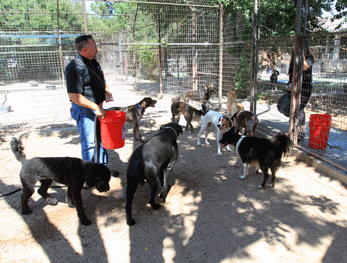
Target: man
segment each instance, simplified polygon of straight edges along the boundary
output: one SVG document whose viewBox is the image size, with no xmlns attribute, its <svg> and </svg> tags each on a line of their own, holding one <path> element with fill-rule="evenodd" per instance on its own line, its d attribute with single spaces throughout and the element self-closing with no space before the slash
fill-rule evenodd
<svg viewBox="0 0 347 263">
<path fill-rule="evenodd" d="M 300 101 L 300 104 L 298 120 L 298 129 L 299 127 L 298 136 L 298 141 L 304 140 L 305 135 L 304 131 L 305 121 L 305 112 L 304 110 L 311 96 L 313 87 L 312 84 L 312 68 L 315 61 L 314 57 L 311 53 L 307 40 L 304 40 L 303 43 L 304 59 L 303 64 L 302 81 Z M 289 94 L 291 94 L 291 88 L 293 80 L 293 69 L 294 65 L 295 47 L 295 41 L 292 47 L 292 51 L 290 65 L 288 74 L 289 76 L 289 81 L 287 85 L 288 87 L 287 89 Z"/>
<path fill-rule="evenodd" d="M 75 39 L 75 44 L 78 54 L 66 67 L 65 72 L 67 90 L 69 98 L 72 103 L 71 112 L 71 117 L 76 120 L 79 132 L 82 152 L 82 159 L 89 161 L 101 163 L 107 165 L 108 161 L 108 157 L 107 152 L 100 143 L 100 149 L 99 155 L 95 159 L 96 149 L 99 145 L 95 145 L 97 134 L 99 143 L 100 141 L 100 133 L 98 122 L 95 117 L 104 118 L 105 112 L 102 105 L 105 100 L 107 102 L 112 101 L 112 94 L 108 89 L 104 76 L 99 64 L 96 59 L 98 49 L 95 41 L 91 35 L 81 35 Z"/>
</svg>

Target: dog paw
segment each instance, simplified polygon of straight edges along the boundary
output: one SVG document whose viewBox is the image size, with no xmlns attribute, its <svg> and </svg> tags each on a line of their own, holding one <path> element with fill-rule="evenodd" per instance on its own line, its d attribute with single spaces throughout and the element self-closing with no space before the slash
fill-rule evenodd
<svg viewBox="0 0 347 263">
<path fill-rule="evenodd" d="M 220 152 L 217 153 L 218 156 L 222 156 L 222 153 Z"/>
<path fill-rule="evenodd" d="M 28 215 L 32 213 L 32 210 L 29 208 L 24 208 L 26 209 L 22 209 L 22 214 L 24 215 Z"/>
<path fill-rule="evenodd" d="M 48 197 L 44 200 L 50 205 L 57 205 L 58 203 L 57 199 L 50 197 Z"/>
<path fill-rule="evenodd" d="M 80 223 L 83 225 L 87 226 L 92 224 L 92 223 L 89 219 L 85 218 L 81 219 L 80 218 Z"/>
<path fill-rule="evenodd" d="M 274 185 L 270 183 L 268 183 L 267 186 L 269 188 L 274 188 Z"/>
<path fill-rule="evenodd" d="M 198 141 L 197 144 L 199 146 L 201 146 L 201 142 Z"/>
<path fill-rule="evenodd" d="M 264 189 L 266 187 L 262 185 L 260 185 L 259 184 L 258 189 Z"/>
<path fill-rule="evenodd" d="M 136 223 L 134 219 L 130 218 L 131 219 L 127 219 L 127 225 L 131 226 L 135 224 Z"/>
<path fill-rule="evenodd" d="M 152 204 L 151 203 L 151 207 L 155 210 L 157 210 L 162 206 L 160 204 L 156 203 Z"/>
<path fill-rule="evenodd" d="M 210 144 L 207 140 L 205 143 L 206 145 L 210 145 Z"/>
<path fill-rule="evenodd" d="M 227 150 L 227 151 L 231 152 L 232 150 L 229 144 L 226 148 Z"/>
<path fill-rule="evenodd" d="M 242 180 L 246 179 L 246 176 L 242 175 L 241 175 L 238 177 Z"/>
<path fill-rule="evenodd" d="M 166 198 L 161 196 L 159 196 L 158 201 L 162 203 L 165 203 L 166 202 Z"/>
</svg>

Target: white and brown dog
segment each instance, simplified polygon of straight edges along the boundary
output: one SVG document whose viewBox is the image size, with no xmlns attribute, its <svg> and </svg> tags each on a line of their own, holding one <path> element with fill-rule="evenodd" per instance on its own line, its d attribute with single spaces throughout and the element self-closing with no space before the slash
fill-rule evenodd
<svg viewBox="0 0 347 263">
<path fill-rule="evenodd" d="M 228 116 L 232 116 L 238 111 L 242 111 L 244 110 L 244 106 L 241 103 L 237 102 L 236 93 L 233 91 L 229 91 L 227 94 L 227 112 Z"/>
<path fill-rule="evenodd" d="M 209 132 L 212 122 L 215 127 L 216 127 L 217 131 L 216 136 L 217 134 L 217 154 L 222 157 L 221 149 L 221 145 L 219 142 L 222 134 L 229 129 L 232 125 L 231 121 L 229 117 L 218 112 L 211 110 L 206 111 L 206 108 L 202 104 L 202 109 L 203 113 L 201 117 L 201 127 L 197 137 L 197 145 L 201 146 L 200 137 L 203 131 L 205 131 L 205 144 L 209 146 L 208 137 Z M 232 149 L 228 148 L 226 149 L 229 151 Z"/>
</svg>

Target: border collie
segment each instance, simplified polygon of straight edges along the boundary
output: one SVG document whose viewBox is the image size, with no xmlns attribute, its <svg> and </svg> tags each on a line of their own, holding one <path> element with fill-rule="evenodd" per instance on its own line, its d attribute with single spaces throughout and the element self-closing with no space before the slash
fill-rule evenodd
<svg viewBox="0 0 347 263">
<path fill-rule="evenodd" d="M 287 154 L 293 145 L 292 140 L 284 133 L 279 133 L 274 136 L 273 140 L 251 136 L 246 136 L 238 134 L 233 126 L 230 130 L 224 133 L 221 140 L 219 141 L 223 147 L 230 144 L 236 147 L 236 151 L 243 163 L 244 169 L 243 175 L 238 177 L 241 179 L 245 179 L 249 173 L 249 166 L 258 166 L 263 173 L 263 182 L 257 187 L 261 189 L 264 188 L 269 177 L 268 170 L 270 168 L 272 177 L 271 182 L 266 185 L 271 188 L 275 187 L 276 172 L 281 165 L 281 158 Z"/>
</svg>

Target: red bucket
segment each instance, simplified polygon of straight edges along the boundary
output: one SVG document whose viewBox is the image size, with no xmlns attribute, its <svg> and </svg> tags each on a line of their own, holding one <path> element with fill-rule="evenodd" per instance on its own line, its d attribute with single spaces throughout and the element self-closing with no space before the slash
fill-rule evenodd
<svg viewBox="0 0 347 263">
<path fill-rule="evenodd" d="M 331 117 L 330 115 L 322 114 L 311 114 L 310 116 L 310 120 L 309 124 L 310 130 L 309 147 L 316 149 L 324 149 L 326 148 L 328 143 L 329 133 L 331 125 Z"/>
<path fill-rule="evenodd" d="M 108 149 L 115 149 L 122 148 L 124 145 L 123 126 L 125 124 L 126 120 L 126 113 L 122 111 L 107 111 L 106 110 L 104 119 L 100 119 L 101 140 L 103 148 Z"/>
</svg>

